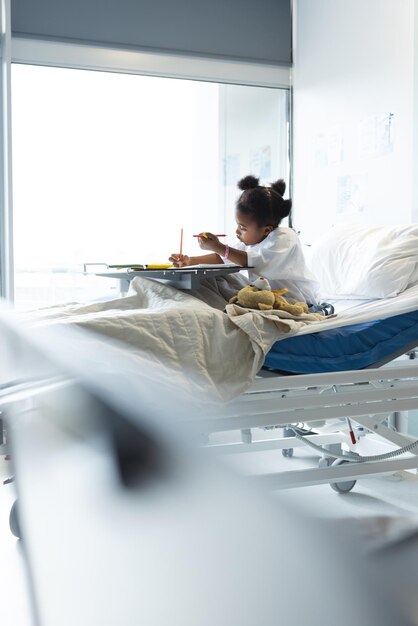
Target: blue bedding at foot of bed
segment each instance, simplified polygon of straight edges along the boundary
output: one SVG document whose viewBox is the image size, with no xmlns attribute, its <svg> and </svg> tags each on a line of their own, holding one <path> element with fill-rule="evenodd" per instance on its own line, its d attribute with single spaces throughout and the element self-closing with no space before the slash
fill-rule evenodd
<svg viewBox="0 0 418 626">
<path fill-rule="evenodd" d="M 292 337 L 276 342 L 272 347 L 265 360 L 264 367 L 268 369 L 291 373 L 317 373 L 331 371 L 340 371 L 365 368 L 377 363 L 410 347 L 415 341 L 418 345 L 418 311 L 413 311 L 381 320 L 332 329 L 316 333 Z"/>
</svg>

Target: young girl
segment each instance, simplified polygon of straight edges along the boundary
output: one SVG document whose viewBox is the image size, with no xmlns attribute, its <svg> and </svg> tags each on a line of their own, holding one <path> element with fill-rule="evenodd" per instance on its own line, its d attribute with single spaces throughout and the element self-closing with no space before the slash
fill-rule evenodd
<svg viewBox="0 0 418 626">
<path fill-rule="evenodd" d="M 170 259 L 176 267 L 184 267 L 188 265 L 230 263 L 253 268 L 248 270 L 250 284 L 260 275 L 268 279 L 272 289 L 281 289 L 286 287 L 289 291 L 285 296 L 298 301 L 304 301 L 311 305 L 317 305 L 319 296 L 319 284 L 306 265 L 301 245 L 297 235 L 291 228 L 279 227 L 281 220 L 289 215 L 292 205 L 291 199 L 284 200 L 283 196 L 286 186 L 284 180 L 279 180 L 267 187 L 259 185 L 259 179 L 249 175 L 238 182 L 238 187 L 243 191 L 236 204 L 237 240 L 233 247 L 223 244 L 215 235 L 208 233 L 198 239 L 201 249 L 212 251 L 212 254 L 190 257 L 186 255 L 172 254 Z"/>
</svg>

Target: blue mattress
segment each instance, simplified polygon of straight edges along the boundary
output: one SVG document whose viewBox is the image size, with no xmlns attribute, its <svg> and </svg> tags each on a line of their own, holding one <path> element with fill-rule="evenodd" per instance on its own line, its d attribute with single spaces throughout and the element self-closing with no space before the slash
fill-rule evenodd
<svg viewBox="0 0 418 626">
<path fill-rule="evenodd" d="M 291 337 L 277 342 L 273 345 L 265 360 L 264 367 L 268 369 L 289 373 L 315 373 L 366 368 L 407 350 L 414 343 L 418 344 L 418 310 L 380 320 L 322 331 L 317 333 Z"/>
</svg>

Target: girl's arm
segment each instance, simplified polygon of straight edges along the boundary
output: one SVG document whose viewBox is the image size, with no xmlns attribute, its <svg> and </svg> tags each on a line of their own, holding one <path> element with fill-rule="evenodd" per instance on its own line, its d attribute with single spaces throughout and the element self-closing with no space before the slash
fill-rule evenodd
<svg viewBox="0 0 418 626">
<path fill-rule="evenodd" d="M 200 246 L 202 249 L 211 250 L 222 259 L 225 258 L 228 249 L 228 258 L 231 262 L 244 267 L 248 266 L 248 261 L 247 252 L 233 248 L 226 245 L 219 241 L 219 239 L 214 235 L 210 233 L 205 233 L 206 237 L 199 237 L 198 241 Z"/>
<path fill-rule="evenodd" d="M 224 263 L 224 258 L 228 249 L 228 259 L 233 263 L 245 267 L 248 265 L 248 258 L 246 252 L 228 246 L 220 242 L 216 236 L 210 233 L 205 233 L 206 237 L 199 237 L 199 244 L 202 249 L 207 250 L 211 250 L 214 254 L 190 257 L 186 255 L 180 255 L 177 253 L 172 254 L 168 259 L 177 267 L 185 267 L 190 265 L 205 264 L 215 264 Z"/>
<path fill-rule="evenodd" d="M 236 249 L 228 246 L 228 258 L 231 262 L 235 264 L 243 267 L 247 267 L 248 261 L 247 252 Z M 222 249 L 222 255 L 225 255 L 227 246 L 221 243 Z"/>
<path fill-rule="evenodd" d="M 205 264 L 218 264 L 223 263 L 223 259 L 217 254 L 211 254 L 198 256 L 194 256 L 190 257 L 187 255 L 181 255 L 177 253 L 173 253 L 168 259 L 173 263 L 175 267 L 184 267 L 192 265 Z"/>
</svg>

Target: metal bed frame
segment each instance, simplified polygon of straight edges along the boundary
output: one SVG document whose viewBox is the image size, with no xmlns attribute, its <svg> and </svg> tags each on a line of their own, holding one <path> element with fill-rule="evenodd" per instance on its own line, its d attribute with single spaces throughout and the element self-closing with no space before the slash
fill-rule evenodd
<svg viewBox="0 0 418 626">
<path fill-rule="evenodd" d="M 284 456 L 292 456 L 293 450 L 308 443 L 321 446 L 318 452 L 320 457 L 319 466 L 311 469 L 301 469 L 254 476 L 252 480 L 271 490 L 328 483 L 338 492 L 343 493 L 350 491 L 358 478 L 370 475 L 379 475 L 418 468 L 418 444 L 414 447 L 415 438 L 394 430 L 390 422 L 394 414 L 418 408 L 418 360 L 405 362 L 400 361 L 385 367 L 343 372 L 282 376 L 272 375 L 258 378 L 248 391 L 222 409 L 222 416 L 207 420 L 199 426 L 208 439 L 211 434 L 237 430 L 240 434 L 240 441 L 233 443 L 210 443 L 206 445 L 220 453 L 241 453 L 276 449 L 281 450 Z M 366 461 L 348 462 L 348 456 L 354 457 L 358 439 L 372 432 L 389 458 L 375 460 L 371 457 Z M 270 427 L 283 428 L 285 436 L 254 441 L 252 429 Z M 327 425 L 328 432 L 330 420 L 336 428 L 330 432 L 301 435 L 296 426 L 301 423 L 308 426 Z M 395 450 L 409 445 L 413 449 L 399 457 Z M 350 417 L 355 423 L 355 429 L 346 427 L 347 419 L 350 426 Z M 349 429 L 354 433 L 354 438 L 350 437 Z M 410 359 L 416 356 L 412 352 Z"/>
</svg>

